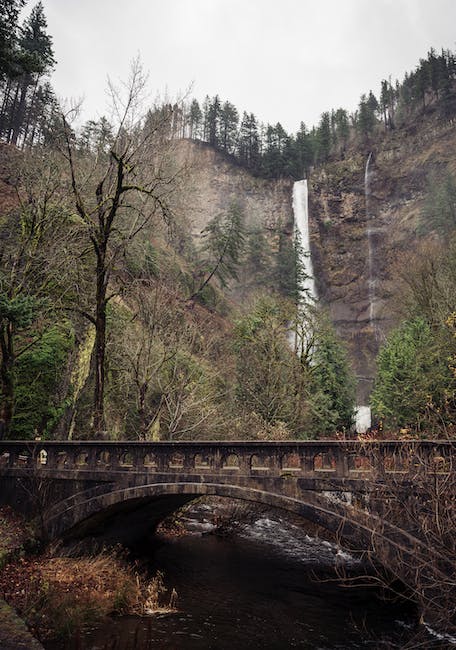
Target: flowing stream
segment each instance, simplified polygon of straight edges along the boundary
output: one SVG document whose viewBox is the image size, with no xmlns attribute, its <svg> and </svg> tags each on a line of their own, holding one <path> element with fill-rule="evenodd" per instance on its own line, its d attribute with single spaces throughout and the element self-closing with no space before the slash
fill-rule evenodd
<svg viewBox="0 0 456 650">
<path fill-rule="evenodd" d="M 235 534 L 222 538 L 212 534 L 214 513 L 205 504 L 196 504 L 190 511 L 185 522 L 188 534 L 176 539 L 163 541 L 145 560 L 151 573 L 158 569 L 164 572 L 166 586 L 176 589 L 178 596 L 178 612 L 144 617 L 134 616 L 114 618 L 87 633 L 74 644 L 46 646 L 53 649 L 78 650 L 145 650 L 151 648 L 162 650 L 239 650 L 250 648 L 277 650 L 296 647 L 311 650 L 342 650 L 380 647 L 380 639 L 395 637 L 409 638 L 416 614 L 408 607 L 380 599 L 378 592 L 364 588 L 353 589 L 342 587 L 337 579 L 336 568 L 343 568 L 349 575 L 364 570 L 360 562 L 334 544 L 308 535 L 303 529 L 276 512 L 263 512 L 237 528 Z"/>
</svg>

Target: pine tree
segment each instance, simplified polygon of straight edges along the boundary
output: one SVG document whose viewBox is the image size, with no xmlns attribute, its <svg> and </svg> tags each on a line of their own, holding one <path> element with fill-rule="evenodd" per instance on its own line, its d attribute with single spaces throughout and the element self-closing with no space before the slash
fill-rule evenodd
<svg viewBox="0 0 456 650">
<path fill-rule="evenodd" d="M 245 234 L 244 229 L 244 217 L 241 207 L 235 201 L 230 207 L 226 214 L 219 214 L 211 220 L 202 232 L 204 263 L 198 274 L 196 288 L 188 300 L 193 300 L 200 295 L 214 276 L 218 279 L 222 287 L 226 286 L 229 279 L 237 279 L 237 272 L 244 249 Z"/>
<path fill-rule="evenodd" d="M 209 144 L 215 147 L 219 146 L 220 142 L 220 122 L 221 106 L 219 98 L 217 94 L 210 103 L 209 102 L 207 117 L 208 140 Z"/>
<path fill-rule="evenodd" d="M 202 112 L 198 102 L 196 99 L 193 99 L 190 106 L 189 115 L 188 122 L 189 120 L 189 137 L 192 139 L 198 139 L 202 137 L 201 128 L 202 130 Z"/>
<path fill-rule="evenodd" d="M 9 111 L 9 123 L 7 129 L 7 140 L 16 145 L 21 137 L 23 143 L 27 141 L 32 122 L 32 117 L 36 118 L 35 112 L 36 106 L 35 101 L 39 86 L 40 78 L 51 70 L 55 63 L 52 46 L 52 39 L 47 33 L 47 24 L 42 4 L 40 1 L 33 9 L 28 19 L 24 22 L 18 44 L 21 54 L 22 71 L 15 82 L 14 96 L 5 109 Z M 43 98 L 43 94 L 41 94 L 41 103 Z"/>
<path fill-rule="evenodd" d="M 448 367 L 448 363 L 439 346 L 428 323 L 422 317 L 416 317 L 392 331 L 386 343 L 379 352 L 377 363 L 377 375 L 371 401 L 374 414 L 385 421 L 387 426 L 420 428 L 421 423 L 429 422 L 429 416 L 436 414 L 443 423 L 444 413 L 443 407 L 447 395 L 454 394 L 454 380 Z"/>
<path fill-rule="evenodd" d="M 0 80 L 8 79 L 12 80 L 23 72 L 22 57 L 22 52 L 20 51 L 18 39 L 18 20 L 19 12 L 25 4 L 26 0 L 0 0 Z"/>
<path fill-rule="evenodd" d="M 317 132 L 317 157 L 320 162 L 326 161 L 329 157 L 331 150 L 332 141 L 331 134 L 331 120 L 329 112 L 324 112 L 321 116 Z"/>
<path fill-rule="evenodd" d="M 296 135 L 295 141 L 296 159 L 294 177 L 297 179 L 301 179 L 306 177 L 313 162 L 314 153 L 311 135 L 307 131 L 305 124 L 301 122 L 300 127 Z"/>
<path fill-rule="evenodd" d="M 255 115 L 252 113 L 249 114 L 244 112 L 241 122 L 239 132 L 237 153 L 239 161 L 246 167 L 255 171 L 258 171 L 259 165 L 259 138 L 257 122 Z"/>
<path fill-rule="evenodd" d="M 219 127 L 220 137 L 220 142 L 219 144 L 222 150 L 228 153 L 234 153 L 237 143 L 237 135 L 239 119 L 238 111 L 234 105 L 229 102 L 224 102 L 223 106 L 221 107 L 219 116 L 220 123 Z"/>
</svg>

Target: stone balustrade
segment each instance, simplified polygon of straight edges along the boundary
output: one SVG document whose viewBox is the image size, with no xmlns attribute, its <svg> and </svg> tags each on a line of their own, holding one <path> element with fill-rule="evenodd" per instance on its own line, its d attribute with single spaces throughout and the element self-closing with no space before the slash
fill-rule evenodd
<svg viewBox="0 0 456 650">
<path fill-rule="evenodd" d="M 368 480 L 372 473 L 386 473 L 409 476 L 424 469 L 437 474 L 449 473 L 453 467 L 453 460 L 456 456 L 453 444 L 445 441 L 418 441 L 412 442 L 392 441 L 370 442 L 348 441 L 318 441 L 291 442 L 260 441 L 250 442 L 136 442 L 74 441 L 65 442 L 51 441 L 0 441 L 0 473 L 16 470 L 52 473 L 60 472 L 114 473 L 125 472 L 145 474 L 230 475 L 258 477 L 273 477 L 287 475 L 305 477 L 327 476 L 335 479 L 352 478 L 362 478 Z"/>
</svg>

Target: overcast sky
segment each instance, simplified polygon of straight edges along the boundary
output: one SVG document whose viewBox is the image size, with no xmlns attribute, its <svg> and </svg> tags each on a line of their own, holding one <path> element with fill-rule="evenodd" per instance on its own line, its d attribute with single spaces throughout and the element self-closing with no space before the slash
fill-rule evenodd
<svg viewBox="0 0 456 650">
<path fill-rule="evenodd" d="M 241 111 L 253 112 L 262 121 L 273 123 L 280 121 L 288 131 L 295 132 L 302 120 L 309 126 L 316 124 L 322 111 L 341 106 L 354 111 L 361 94 L 371 89 L 378 95 L 381 80 L 391 75 L 394 80 L 415 67 L 420 57 L 425 57 L 430 47 L 456 49 L 456 0 L 53 0 L 43 0 L 49 31 L 53 37 L 57 64 L 52 80 L 59 98 L 84 98 L 84 118 L 96 118 L 107 112 L 105 87 L 108 75 L 114 80 L 127 78 L 130 61 L 139 53 L 150 78 L 151 97 L 166 94 L 174 98 L 192 88 L 192 95 L 201 101 L 206 94 L 230 100 Z"/>
</svg>

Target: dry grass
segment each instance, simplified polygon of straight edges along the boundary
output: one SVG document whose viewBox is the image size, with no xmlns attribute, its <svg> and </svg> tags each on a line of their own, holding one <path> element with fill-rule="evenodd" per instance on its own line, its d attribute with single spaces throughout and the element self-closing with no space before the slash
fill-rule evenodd
<svg viewBox="0 0 456 650">
<path fill-rule="evenodd" d="M 18 612 L 41 640 L 57 636 L 69 638 L 77 632 L 111 614 L 151 614 L 156 610 L 169 611 L 168 602 L 162 604 L 165 589 L 162 574 L 150 581 L 139 574 L 118 552 L 110 551 L 92 557 L 74 558 L 63 557 L 20 560 L 5 567 L 0 577 L 0 593 Z"/>
</svg>

